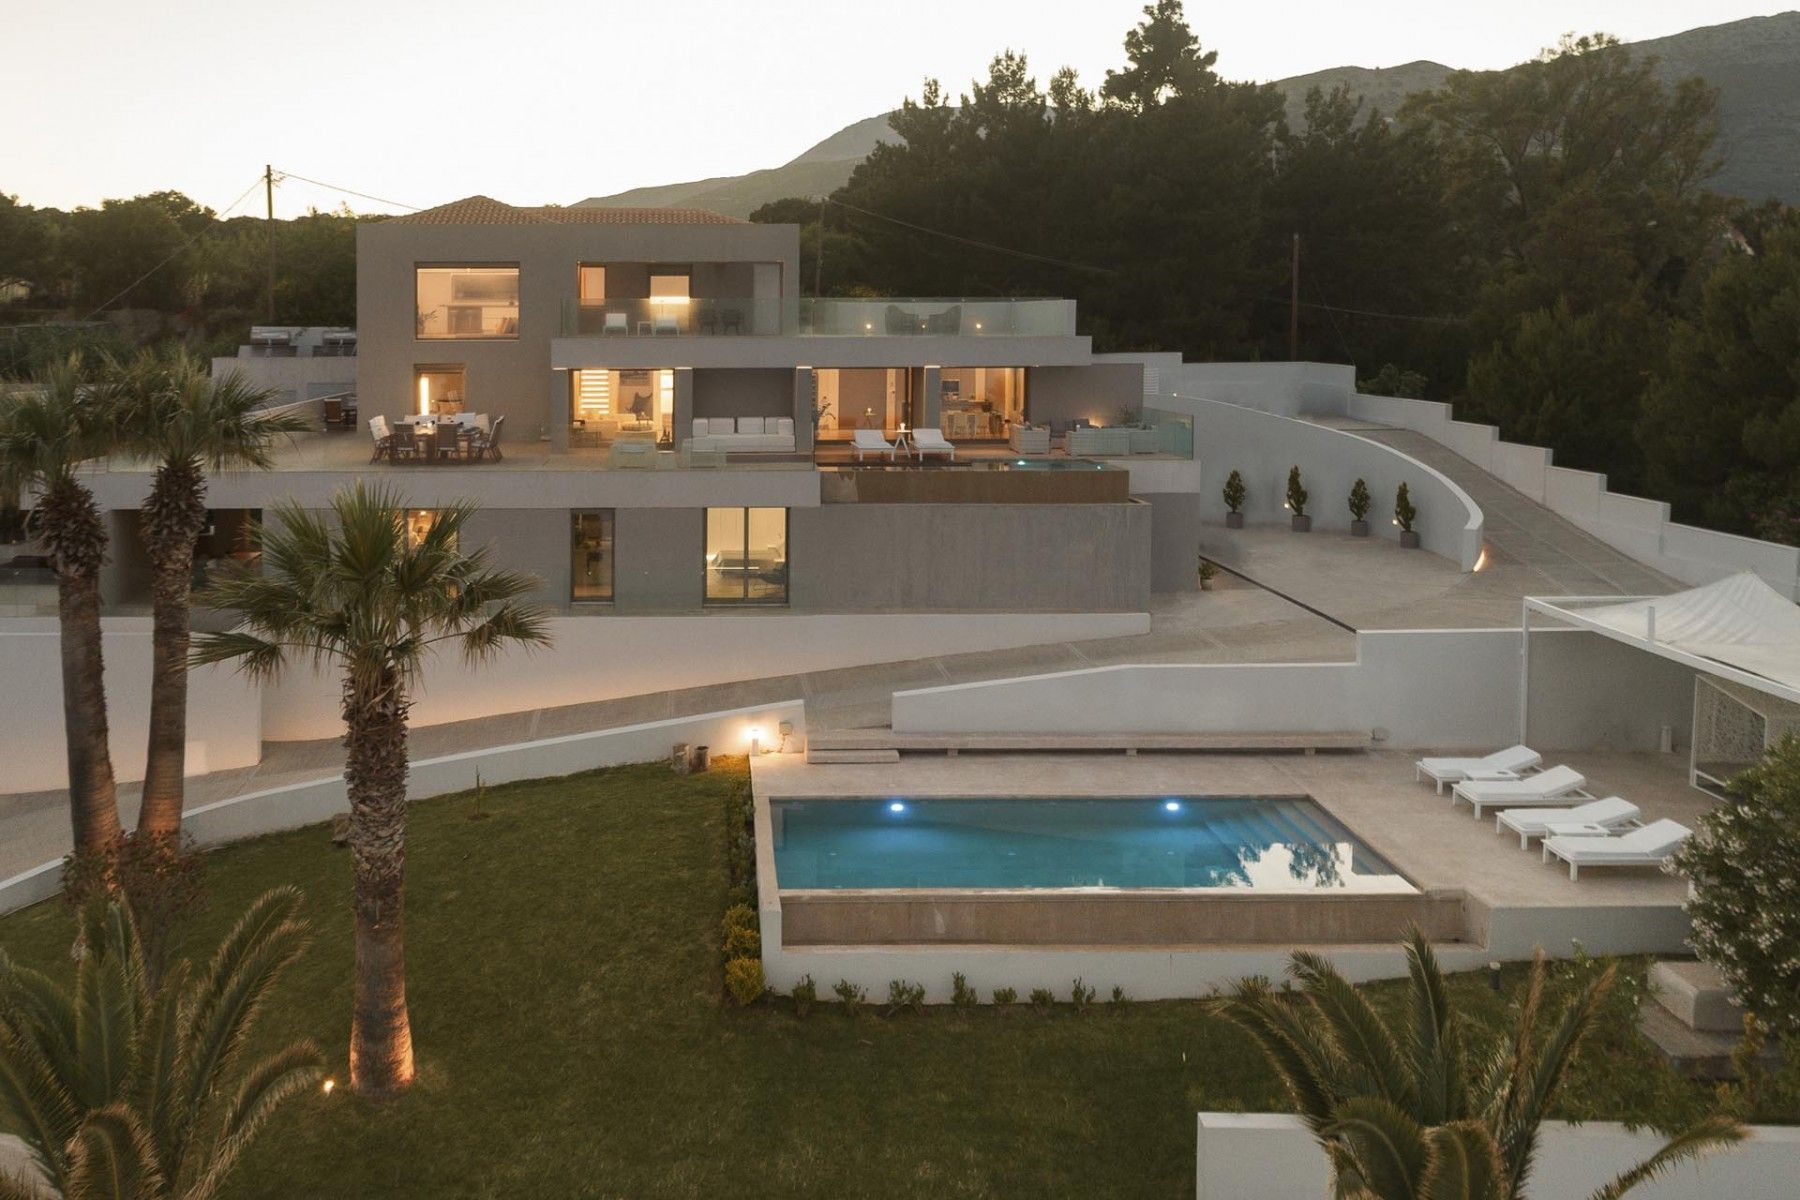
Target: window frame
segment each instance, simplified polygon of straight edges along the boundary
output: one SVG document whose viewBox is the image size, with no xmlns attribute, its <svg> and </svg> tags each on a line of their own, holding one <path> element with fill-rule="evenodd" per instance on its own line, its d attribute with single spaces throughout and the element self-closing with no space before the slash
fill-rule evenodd
<svg viewBox="0 0 1800 1200">
<path fill-rule="evenodd" d="M 617 601 L 617 509 L 612 507 L 569 509 L 570 565 L 571 569 L 568 604 L 574 606 L 614 605 Z M 610 549 L 607 559 L 606 595 L 602 597 L 576 596 L 576 574 L 574 559 L 577 522 L 582 516 L 603 516 L 607 527 L 606 535 Z"/>
<path fill-rule="evenodd" d="M 757 505 L 753 506 L 717 505 L 703 509 L 703 534 L 701 567 L 702 601 L 704 607 L 738 608 L 745 607 L 784 607 L 791 604 L 791 510 L 784 506 Z M 782 537 L 783 565 L 781 597 L 777 599 L 749 596 L 749 571 L 743 574 L 741 594 L 735 597 L 713 597 L 707 585 L 713 572 L 709 564 L 711 513 L 717 510 L 739 512 L 742 516 L 742 545 L 747 556 L 750 543 L 750 514 L 758 508 L 782 513 Z"/>
<path fill-rule="evenodd" d="M 456 262 L 426 261 L 413 263 L 414 285 L 415 341 L 432 343 L 451 341 L 488 342 L 489 341 L 519 341 L 523 310 L 523 275 L 520 263 L 516 261 L 486 262 Z M 510 270 L 515 278 L 514 327 L 512 333 L 428 333 L 423 330 L 420 284 L 423 272 L 432 271 L 503 271 Z M 448 310 L 444 324 L 449 325 Z"/>
</svg>

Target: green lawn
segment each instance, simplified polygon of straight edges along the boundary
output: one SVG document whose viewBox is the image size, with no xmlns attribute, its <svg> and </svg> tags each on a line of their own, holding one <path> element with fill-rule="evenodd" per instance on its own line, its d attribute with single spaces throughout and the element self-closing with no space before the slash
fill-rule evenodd
<svg viewBox="0 0 1800 1200">
<path fill-rule="evenodd" d="M 419 1082 L 411 1097 L 378 1109 L 347 1095 L 309 1096 L 280 1113 L 244 1165 L 231 1197 L 899 1196 L 1191 1196 L 1195 1111 L 1268 1108 L 1280 1103 L 1271 1078 L 1245 1038 L 1192 1002 L 960 1013 L 941 1008 L 888 1020 L 874 1011 L 850 1020 L 828 1005 L 801 1021 L 783 1003 L 736 1010 L 723 1000 L 717 945 L 725 891 L 723 798 L 745 767 L 741 759 L 699 776 L 675 777 L 663 766 L 632 767 L 491 789 L 480 806 L 467 794 L 415 807 L 410 850 L 408 952 Z M 205 950 L 254 893 L 279 882 L 304 888 L 318 934 L 265 1024 L 267 1038 L 315 1037 L 342 1080 L 349 1004 L 349 858 L 317 827 L 234 846 L 208 858 L 212 904 L 194 923 L 194 944 Z M 1590 1048 L 1571 1115 L 1625 1117 L 1692 1112 L 1704 1093 L 1669 1076 L 1629 1032 Z M 0 920 L 0 943 L 16 956 L 65 973 L 72 920 L 57 902 Z M 1497 1020 L 1506 1002 L 1477 977 L 1462 977 L 1458 992 L 1486 1020 Z"/>
</svg>

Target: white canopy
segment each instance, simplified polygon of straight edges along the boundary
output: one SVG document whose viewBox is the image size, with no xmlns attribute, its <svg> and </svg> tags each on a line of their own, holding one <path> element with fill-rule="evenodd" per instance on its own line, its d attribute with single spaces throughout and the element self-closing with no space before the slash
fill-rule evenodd
<svg viewBox="0 0 1800 1200">
<path fill-rule="evenodd" d="M 1688 656 L 1731 668 L 1733 677 L 1752 676 L 1776 685 L 1772 690 L 1792 698 L 1800 697 L 1800 607 L 1783 597 L 1755 574 L 1744 572 L 1704 586 L 1659 597 L 1639 597 L 1617 602 L 1594 602 L 1599 598 L 1533 599 L 1529 606 L 1620 640 L 1628 640 L 1673 657 Z"/>
</svg>

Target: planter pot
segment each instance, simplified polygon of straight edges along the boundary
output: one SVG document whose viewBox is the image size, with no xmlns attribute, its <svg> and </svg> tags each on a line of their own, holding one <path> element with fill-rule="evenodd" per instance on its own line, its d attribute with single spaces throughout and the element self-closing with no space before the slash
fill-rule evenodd
<svg viewBox="0 0 1800 1200">
<path fill-rule="evenodd" d="M 1405 548 L 1419 548 L 1421 544 L 1420 536 L 1416 531 L 1402 530 L 1400 534 L 1400 544 Z"/>
<path fill-rule="evenodd" d="M 1309 515 L 1295 514 L 1291 517 L 1291 531 L 1300 533 L 1309 532 L 1312 526 L 1312 519 Z"/>
<path fill-rule="evenodd" d="M 1241 529 L 1244 525 L 1244 515 L 1240 512 L 1228 512 L 1226 515 L 1226 527 L 1232 529 Z"/>
<path fill-rule="evenodd" d="M 1370 533 L 1370 524 L 1365 520 L 1353 520 L 1350 527 L 1352 537 L 1367 537 Z"/>
<path fill-rule="evenodd" d="M 1214 587 L 1214 583 L 1213 579 L 1203 578 L 1199 582 L 1200 590 L 1205 591 L 1211 591 Z"/>
</svg>

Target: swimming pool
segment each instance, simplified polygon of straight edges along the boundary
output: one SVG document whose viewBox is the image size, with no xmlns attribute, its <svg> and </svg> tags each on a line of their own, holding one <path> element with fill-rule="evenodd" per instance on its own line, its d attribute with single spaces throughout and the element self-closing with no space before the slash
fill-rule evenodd
<svg viewBox="0 0 1800 1200">
<path fill-rule="evenodd" d="M 778 887 L 784 890 L 875 889 L 1212 889 L 1262 892 L 1409 893 L 1416 891 L 1404 877 L 1313 801 L 1303 797 L 1070 797 L 777 799 L 770 809 Z"/>
</svg>

